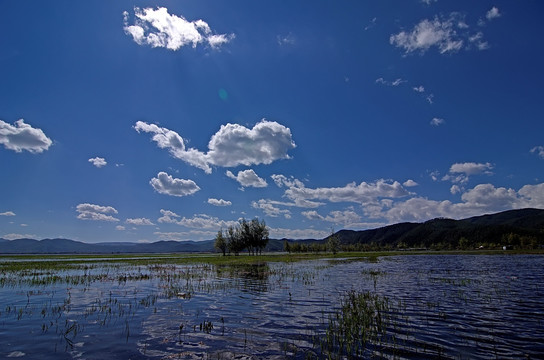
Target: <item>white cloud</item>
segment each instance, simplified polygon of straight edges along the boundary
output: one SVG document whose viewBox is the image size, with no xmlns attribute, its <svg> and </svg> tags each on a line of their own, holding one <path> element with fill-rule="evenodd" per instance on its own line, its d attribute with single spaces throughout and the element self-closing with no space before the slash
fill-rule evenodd
<svg viewBox="0 0 544 360">
<path fill-rule="evenodd" d="M 155 225 L 150 219 L 144 218 L 129 218 L 124 221 L 128 224 L 143 226 L 148 226 Z"/>
<path fill-rule="evenodd" d="M 190 180 L 174 178 L 170 175 L 164 172 L 159 172 L 156 178 L 151 178 L 150 183 L 155 190 L 159 193 L 168 195 L 181 197 L 193 194 L 200 190 L 198 186 L 194 181 Z"/>
<path fill-rule="evenodd" d="M 542 159 L 544 159 L 544 146 L 535 146 L 529 151 L 532 153 L 536 153 Z"/>
<path fill-rule="evenodd" d="M 105 159 L 100 157 L 96 157 L 94 158 L 90 158 L 88 161 L 92 163 L 95 167 L 99 168 L 107 165 L 107 163 Z"/>
<path fill-rule="evenodd" d="M 544 183 L 534 185 L 525 185 L 518 192 L 511 188 L 497 187 L 491 184 L 480 184 L 462 194 L 461 202 L 453 203 L 447 200 L 443 201 L 437 201 L 419 197 L 415 197 L 402 202 L 398 202 L 389 206 L 384 206 L 380 209 L 365 210 L 365 214 L 375 218 L 386 218 L 391 223 L 406 221 L 423 221 L 438 217 L 443 217 L 459 219 L 482 214 L 529 207 L 534 208 L 544 208 Z"/>
<path fill-rule="evenodd" d="M 125 227 L 121 225 L 118 225 L 114 228 L 118 231 L 124 231 L 126 228 Z"/>
<path fill-rule="evenodd" d="M 413 87 L 413 90 L 419 93 L 423 93 L 425 92 L 425 88 L 424 87 L 420 85 L 421 86 L 415 87 Z"/>
<path fill-rule="evenodd" d="M 120 220 L 108 214 L 117 214 L 118 212 L 116 209 L 110 206 L 104 206 L 86 203 L 84 203 L 77 205 L 76 210 L 79 214 L 77 218 L 81 220 L 103 221 L 116 222 Z"/>
<path fill-rule="evenodd" d="M 441 118 L 434 117 L 430 122 L 431 125 L 434 126 L 439 126 L 445 123 L 445 120 Z"/>
<path fill-rule="evenodd" d="M 128 19 L 130 14 L 127 11 L 123 12 L 124 22 L 124 30 L 126 34 L 131 36 L 136 43 L 140 45 L 148 45 L 152 47 L 162 47 L 171 50 L 179 50 L 181 47 L 189 45 L 194 48 L 199 44 L 206 43 L 213 48 L 217 48 L 235 38 L 235 34 L 213 34 L 211 29 L 207 23 L 203 20 L 189 21 L 182 16 L 173 15 L 168 13 L 168 9 L 161 7 L 156 9 L 148 8 L 141 9 L 135 6 L 134 10 L 135 20 L 133 25 L 129 25 Z"/>
<path fill-rule="evenodd" d="M 342 187 L 320 188 L 311 189 L 306 187 L 299 181 L 291 185 L 285 192 L 285 196 L 290 199 L 295 201 L 308 200 L 325 200 L 331 202 L 353 202 L 362 204 L 375 202 L 378 198 L 397 198 L 409 195 L 409 192 L 397 181 L 393 182 L 381 179 L 373 183 L 362 182 L 358 185 L 354 182 Z"/>
<path fill-rule="evenodd" d="M 236 124 L 230 124 L 222 125 L 219 131 L 212 136 L 208 146 L 209 150 L 207 154 L 211 163 L 215 165 L 226 167 L 232 167 L 240 165 L 248 165 L 269 164 L 278 159 L 287 159 L 291 158 L 287 154 L 288 150 L 295 148 L 290 129 L 276 122 L 263 120 L 255 125 L 252 129 Z"/>
<path fill-rule="evenodd" d="M 163 216 L 158 219 L 158 223 L 171 223 L 190 228 L 205 229 L 213 229 L 226 228 L 229 226 L 233 226 L 238 223 L 235 221 L 226 221 L 204 214 L 197 214 L 190 218 L 183 217 L 171 211 L 162 209 L 160 211 Z"/>
<path fill-rule="evenodd" d="M 493 165 L 490 163 L 480 163 L 469 162 L 465 163 L 456 163 L 450 166 L 450 173 L 462 173 L 468 176 L 468 175 L 485 174 L 493 174 L 489 171 L 493 169 Z"/>
<path fill-rule="evenodd" d="M 377 79 L 376 78 L 375 83 L 376 83 L 388 86 L 391 86 L 396 87 L 402 84 L 407 82 L 407 80 L 404 80 L 400 78 L 398 78 L 392 81 L 389 81 L 385 80 L 381 77 Z"/>
<path fill-rule="evenodd" d="M 429 5 L 433 3 L 433 2 L 437 2 L 437 0 L 421 0 L 421 2 L 427 4 L 425 5 Z"/>
<path fill-rule="evenodd" d="M 293 45 L 296 43 L 296 39 L 291 32 L 288 35 L 282 36 L 278 35 L 277 38 L 278 45 L 282 46 L 285 45 Z"/>
<path fill-rule="evenodd" d="M 16 214 L 15 213 L 11 211 L 6 211 L 8 212 L 4 212 L 0 213 L 0 216 L 16 216 Z"/>
<path fill-rule="evenodd" d="M 434 94 L 429 94 L 426 98 L 426 99 L 429 104 L 433 104 L 434 96 Z"/>
<path fill-rule="evenodd" d="M 407 180 L 403 183 L 404 188 L 405 187 L 413 187 L 418 186 L 418 183 L 411 179 L 409 179 Z"/>
<path fill-rule="evenodd" d="M 370 20 L 369 24 L 366 26 L 365 26 L 364 30 L 366 31 L 374 27 L 375 26 L 377 22 L 377 18 L 375 16 L 374 18 Z"/>
<path fill-rule="evenodd" d="M 463 41 L 458 35 L 455 29 L 457 24 L 454 20 L 456 16 L 450 15 L 449 19 L 441 19 L 436 17 L 432 20 L 425 19 L 419 23 L 409 32 L 404 31 L 390 36 L 390 44 L 404 49 L 406 53 L 417 51 L 425 52 L 432 47 L 437 47 L 442 54 L 450 52 L 455 52 L 459 50 L 463 47 Z"/>
<path fill-rule="evenodd" d="M 457 185 L 455 184 L 451 186 L 450 191 L 451 194 L 456 194 L 462 192 L 462 189 Z"/>
<path fill-rule="evenodd" d="M 185 232 L 153 232 L 158 238 L 159 240 L 172 241 L 207 240 L 211 240 L 216 236 L 217 232 L 216 230 L 193 230 Z"/>
<path fill-rule="evenodd" d="M 6 240 L 10 240 L 23 239 L 36 239 L 37 236 L 34 234 L 27 234 L 9 233 L 11 234 L 6 234 L 2 236 L 1 237 Z"/>
<path fill-rule="evenodd" d="M 173 131 L 156 125 L 138 121 L 134 127 L 137 132 L 143 131 L 155 134 L 152 139 L 157 143 L 159 147 L 168 149 L 172 156 L 204 170 L 207 174 L 212 172 L 211 165 L 226 167 L 232 167 L 240 165 L 248 166 L 262 164 L 269 164 L 278 159 L 289 159 L 288 150 L 295 148 L 290 129 L 276 122 L 263 120 L 250 129 L 238 124 L 230 124 L 222 125 L 219 131 L 211 137 L 208 146 L 208 152 L 205 153 L 195 149 L 186 149 L 184 139 Z"/>
<path fill-rule="evenodd" d="M 244 171 L 239 171 L 237 175 L 235 175 L 230 171 L 226 171 L 226 176 L 237 181 L 244 187 L 252 187 L 261 188 L 269 186 L 266 181 L 258 176 L 252 169 L 249 169 Z"/>
<path fill-rule="evenodd" d="M 217 206 L 231 206 L 233 202 L 225 200 L 221 199 L 209 198 L 207 202 L 212 205 Z"/>
<path fill-rule="evenodd" d="M 283 203 L 264 199 L 260 199 L 260 200 L 251 202 L 251 206 L 256 209 L 262 210 L 267 216 L 272 217 L 277 217 L 281 215 L 288 219 L 291 218 L 291 212 L 285 209 L 283 210 L 276 206 L 279 205 L 286 205 Z"/>
<path fill-rule="evenodd" d="M 323 216 L 314 210 L 302 212 L 303 216 L 310 220 L 316 220 L 325 221 L 333 223 L 337 225 L 342 225 L 347 228 L 362 227 L 366 227 L 366 224 L 361 224 L 361 216 L 356 213 L 352 210 L 338 211 L 331 211 L 327 216 Z"/>
<path fill-rule="evenodd" d="M 23 119 L 15 121 L 15 126 L 0 120 L 0 144 L 4 145 L 5 148 L 17 152 L 21 152 L 25 150 L 31 153 L 41 153 L 49 148 L 52 144 L 52 140 L 46 136 L 42 129 L 34 128 L 30 125 L 26 124 Z"/>
<path fill-rule="evenodd" d="M 141 132 L 141 131 L 154 134 L 152 140 L 156 142 L 159 148 L 164 148 L 169 150 L 170 154 L 176 158 L 184 161 L 191 165 L 202 169 L 207 173 L 211 173 L 211 169 L 206 158 L 206 155 L 193 148 L 186 149 L 184 140 L 177 132 L 164 128 L 160 127 L 154 124 L 148 124 L 139 120 L 135 125 L 134 128 L 137 132 Z"/>
<path fill-rule="evenodd" d="M 468 162 L 466 163 L 456 163 L 451 166 L 448 174 L 444 175 L 442 178 L 443 181 L 450 181 L 455 184 L 466 184 L 469 180 L 471 175 L 478 175 L 483 174 L 490 175 L 494 174 L 490 171 L 493 169 L 493 165 L 490 163 L 480 163 Z"/>
<path fill-rule="evenodd" d="M 498 8 L 496 7 L 492 7 L 486 14 L 486 18 L 489 20 L 495 19 L 500 17 L 501 15 Z"/>
</svg>

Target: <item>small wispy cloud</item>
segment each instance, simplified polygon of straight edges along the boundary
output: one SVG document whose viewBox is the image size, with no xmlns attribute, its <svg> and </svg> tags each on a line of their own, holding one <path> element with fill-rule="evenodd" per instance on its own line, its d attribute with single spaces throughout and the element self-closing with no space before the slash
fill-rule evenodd
<svg viewBox="0 0 544 360">
<path fill-rule="evenodd" d="M 431 125 L 434 126 L 439 126 L 444 124 L 445 122 L 445 120 L 441 118 L 434 117 L 430 122 Z"/>
<path fill-rule="evenodd" d="M 369 23 L 364 29 L 365 31 L 370 29 L 374 27 L 376 25 L 377 19 L 375 16 L 372 20 L 371 19 Z"/>
<path fill-rule="evenodd" d="M 286 34 L 288 35 L 278 35 L 277 37 L 277 41 L 278 45 L 282 46 L 285 45 L 293 45 L 296 43 L 296 39 L 294 35 L 291 33 Z"/>
<path fill-rule="evenodd" d="M 0 216 L 15 216 L 17 215 L 13 212 L 11 211 L 8 211 L 0 213 Z"/>
<path fill-rule="evenodd" d="M 486 17 L 488 20 L 492 20 L 501 17 L 501 13 L 500 13 L 498 8 L 497 7 L 493 7 L 486 13 Z"/>
<path fill-rule="evenodd" d="M 534 146 L 530 151 L 531 153 L 535 153 L 536 154 L 542 159 L 544 159 L 544 146 Z"/>
<path fill-rule="evenodd" d="M 398 78 L 392 81 L 385 80 L 385 79 L 381 77 L 377 79 L 376 78 L 375 83 L 380 84 L 387 86 L 397 87 L 398 86 L 402 84 L 407 82 L 407 80 L 403 80 L 402 78 Z"/>
</svg>

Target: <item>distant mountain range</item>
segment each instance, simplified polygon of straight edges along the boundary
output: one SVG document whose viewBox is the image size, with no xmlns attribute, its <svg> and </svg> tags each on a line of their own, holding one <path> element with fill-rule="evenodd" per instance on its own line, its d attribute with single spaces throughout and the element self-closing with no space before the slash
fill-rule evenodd
<svg viewBox="0 0 544 360">
<path fill-rule="evenodd" d="M 358 231 L 348 230 L 341 230 L 335 233 L 341 245 L 348 246 L 361 246 L 367 244 L 382 248 L 411 247 L 422 247 L 429 248 L 440 244 L 444 248 L 456 248 L 463 237 L 469 246 L 486 243 L 498 245 L 505 241 L 505 237 L 514 242 L 518 241 L 532 241 L 538 246 L 542 246 L 544 242 L 544 209 L 520 209 L 457 220 L 439 218 L 420 223 L 402 223 L 369 230 Z M 91 244 L 67 239 L 46 239 L 42 240 L 28 239 L 5 240 L 0 238 L 0 254 L 89 253 L 162 253 L 185 252 L 214 252 L 214 240 L 200 241 L 160 241 L 152 243 L 132 243 L 128 242 L 100 243 Z M 308 244 L 326 242 L 328 238 L 322 239 L 292 240 L 288 239 L 271 239 L 265 251 L 281 251 L 285 240 L 292 243 L 297 242 Z"/>
</svg>

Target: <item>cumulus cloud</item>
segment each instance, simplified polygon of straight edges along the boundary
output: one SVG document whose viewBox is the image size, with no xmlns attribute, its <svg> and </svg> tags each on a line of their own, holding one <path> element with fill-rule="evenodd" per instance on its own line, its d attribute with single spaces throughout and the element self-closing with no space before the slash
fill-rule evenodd
<svg viewBox="0 0 544 360">
<path fill-rule="evenodd" d="M 137 132 L 145 132 L 154 134 L 152 140 L 156 142 L 159 148 L 168 149 L 171 155 L 176 158 L 184 161 L 191 165 L 202 169 L 207 173 L 211 173 L 211 169 L 206 158 L 206 155 L 193 148 L 186 149 L 185 142 L 183 138 L 176 132 L 153 124 L 148 124 L 139 120 L 135 125 L 134 128 Z"/>
<path fill-rule="evenodd" d="M 361 216 L 352 210 L 338 211 L 331 211 L 327 216 L 323 216 L 314 210 L 302 212 L 303 216 L 310 220 L 316 220 L 325 221 L 333 223 L 337 225 L 341 225 L 345 227 L 366 227 L 366 224 L 361 223 Z"/>
<path fill-rule="evenodd" d="M 409 179 L 407 180 L 403 183 L 404 188 L 405 187 L 413 187 L 418 186 L 418 183 L 411 179 Z"/>
<path fill-rule="evenodd" d="M 103 221 L 116 222 L 120 220 L 108 214 L 117 214 L 118 212 L 116 209 L 110 206 L 104 206 L 87 203 L 83 203 L 76 206 L 76 211 L 80 214 L 76 217 L 81 220 Z"/>
<path fill-rule="evenodd" d="M 23 119 L 15 121 L 15 126 L 0 120 L 0 144 L 4 145 L 5 148 L 19 153 L 25 150 L 31 153 L 41 153 L 49 148 L 52 144 L 52 140 L 46 136 L 42 129 L 34 128 L 30 125 L 25 123 Z"/>
<path fill-rule="evenodd" d="M 197 214 L 190 218 L 183 217 L 171 211 L 162 209 L 160 211 L 163 216 L 158 219 L 158 223 L 168 223 L 175 224 L 186 227 L 190 228 L 203 229 L 213 229 L 226 228 L 229 226 L 234 226 L 238 223 L 235 221 L 226 221 L 204 214 Z"/>
<path fill-rule="evenodd" d="M 251 202 L 251 205 L 253 208 L 258 209 L 264 212 L 267 216 L 272 217 L 277 217 L 283 215 L 287 219 L 291 218 L 291 212 L 288 210 L 279 208 L 278 205 L 286 205 L 285 203 L 264 199 L 259 199 L 261 200 Z"/>
<path fill-rule="evenodd" d="M 257 175 L 252 168 L 244 171 L 239 171 L 237 175 L 235 175 L 230 171 L 226 171 L 226 176 L 237 181 L 244 187 L 251 187 L 262 188 L 268 186 L 267 181 Z"/>
<path fill-rule="evenodd" d="M 105 159 L 100 157 L 96 157 L 94 158 L 90 158 L 88 161 L 92 163 L 95 167 L 100 168 L 107 165 L 107 163 Z"/>
<path fill-rule="evenodd" d="M 8 211 L 0 213 L 0 216 L 15 216 L 17 215 L 13 212 L 11 211 Z"/>
<path fill-rule="evenodd" d="M 403 49 L 406 54 L 418 51 L 424 53 L 431 48 L 437 48 L 441 54 L 454 53 L 464 48 L 469 49 L 471 43 L 475 43 L 480 51 L 486 49 L 490 46 L 483 39 L 483 33 L 472 34 L 467 30 L 471 27 L 465 21 L 461 14 L 453 12 L 448 17 L 440 16 L 436 16 L 432 19 L 424 19 L 417 24 L 409 31 L 402 31 L 397 34 L 390 35 L 390 44 Z"/>
<path fill-rule="evenodd" d="M 448 173 L 442 177 L 442 181 L 450 181 L 455 184 L 466 184 L 469 180 L 470 176 L 483 174 L 490 175 L 494 174 L 490 171 L 493 169 L 493 165 L 490 163 L 481 163 L 467 162 L 465 163 L 456 163 L 451 166 Z"/>
<path fill-rule="evenodd" d="M 536 154 L 542 159 L 544 159 L 544 146 L 534 146 L 530 151 L 531 153 L 535 153 Z"/>
<path fill-rule="evenodd" d="M 489 20 L 495 19 L 500 17 L 501 15 L 498 8 L 496 7 L 492 7 L 486 14 L 486 18 Z"/>
<path fill-rule="evenodd" d="M 467 162 L 465 163 L 456 163 L 451 166 L 449 172 L 452 173 L 462 173 L 466 175 L 487 174 L 492 174 L 490 170 L 494 169 L 492 163 L 481 163 Z"/>
<path fill-rule="evenodd" d="M 118 225 L 114 228 L 118 231 L 122 231 L 126 230 L 125 226 L 119 225 Z"/>
<path fill-rule="evenodd" d="M 289 159 L 287 152 L 296 146 L 292 138 L 290 129 L 276 122 L 263 120 L 250 129 L 238 124 L 230 124 L 222 125 L 219 131 L 213 135 L 208 145 L 209 150 L 207 154 L 210 162 L 215 165 L 226 167 L 232 167 L 240 165 L 251 166 L 249 165 L 269 164 L 278 159 Z"/>
<path fill-rule="evenodd" d="M 135 6 L 134 11 L 135 20 L 133 25 L 129 25 L 129 14 L 126 10 L 123 15 L 124 30 L 126 34 L 131 36 L 136 43 L 140 45 L 148 45 L 152 47 L 160 47 L 175 51 L 184 46 L 190 45 L 194 48 L 199 44 L 206 44 L 213 48 L 217 48 L 235 38 L 235 34 L 214 34 L 208 24 L 204 20 L 188 21 L 182 16 L 173 15 L 168 13 L 168 9 L 163 7 L 141 9 Z"/>
<path fill-rule="evenodd" d="M 306 200 L 325 200 L 331 202 L 353 202 L 363 204 L 375 202 L 378 198 L 398 198 L 406 196 L 410 194 L 399 182 L 381 179 L 372 183 L 362 182 L 358 185 L 354 182 L 341 187 L 319 188 L 307 188 L 299 181 L 286 189 L 285 196 L 290 199 L 297 201 Z"/>
<path fill-rule="evenodd" d="M 434 126 L 439 126 L 445 123 L 445 120 L 441 118 L 434 117 L 430 122 L 431 125 Z"/>
<path fill-rule="evenodd" d="M 209 198 L 207 202 L 212 205 L 221 207 L 224 206 L 231 206 L 233 202 L 221 199 Z"/>
<path fill-rule="evenodd" d="M 174 178 L 170 175 L 165 172 L 159 172 L 156 178 L 152 178 L 150 181 L 151 186 L 159 193 L 174 196 L 180 197 L 190 195 L 195 193 L 201 189 L 194 181 L 190 180 Z"/>
<path fill-rule="evenodd" d="M 150 219 L 144 218 L 129 218 L 124 221 L 128 224 L 143 226 L 150 226 L 155 225 Z"/>
<path fill-rule="evenodd" d="M 391 223 L 406 221 L 423 221 L 438 217 L 445 217 L 457 219 L 480 215 L 484 213 L 490 213 L 514 209 L 527 208 L 544 208 L 544 183 L 534 185 L 526 185 L 517 191 L 511 188 L 497 187 L 491 184 L 480 184 L 462 194 L 460 202 L 454 203 L 448 200 L 438 201 L 420 197 L 411 198 L 405 201 L 385 205 L 380 208 L 364 209 L 366 215 L 375 218 L 385 218 Z"/>
<path fill-rule="evenodd" d="M 276 122 L 263 120 L 250 129 L 238 124 L 230 124 L 222 125 L 219 131 L 210 138 L 207 154 L 193 148 L 187 149 L 183 138 L 177 132 L 140 121 L 134 125 L 135 130 L 154 134 L 152 140 L 156 142 L 160 148 L 168 149 L 171 155 L 192 165 L 202 169 L 207 173 L 212 173 L 211 165 L 226 167 L 234 167 L 240 165 L 248 166 L 262 164 L 268 164 L 280 159 L 289 159 L 288 151 L 296 147 L 292 137 L 290 129 Z"/>
</svg>

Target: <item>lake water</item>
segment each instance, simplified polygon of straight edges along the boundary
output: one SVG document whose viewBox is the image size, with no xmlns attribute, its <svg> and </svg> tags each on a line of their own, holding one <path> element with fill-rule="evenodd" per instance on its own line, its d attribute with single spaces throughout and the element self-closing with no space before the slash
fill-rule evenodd
<svg viewBox="0 0 544 360">
<path fill-rule="evenodd" d="M 0 273 L 0 358 L 45 359 L 242 359 L 325 358 L 329 352 L 323 346 L 331 321 L 337 314 L 348 293 L 369 293 L 387 302 L 387 330 L 378 344 L 369 343 L 362 356 L 407 359 L 511 359 L 544 358 L 544 255 L 405 255 L 379 258 L 373 262 L 362 260 L 317 260 L 292 263 L 265 263 L 249 266 L 175 265 L 169 264 L 138 266 L 125 264 L 99 263 L 67 269 Z"/>
</svg>

